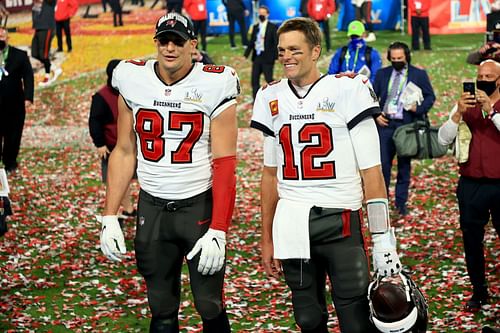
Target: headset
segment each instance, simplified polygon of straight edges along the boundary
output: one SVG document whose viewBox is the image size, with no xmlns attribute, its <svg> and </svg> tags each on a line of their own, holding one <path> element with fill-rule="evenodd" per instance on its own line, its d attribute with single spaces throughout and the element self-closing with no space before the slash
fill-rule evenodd
<svg viewBox="0 0 500 333">
<path fill-rule="evenodd" d="M 391 62 L 390 55 L 391 50 L 398 49 L 403 49 L 404 51 L 406 60 L 409 65 L 411 62 L 411 52 L 407 44 L 404 43 L 399 41 L 397 41 L 390 44 L 387 51 L 387 60 Z"/>
</svg>

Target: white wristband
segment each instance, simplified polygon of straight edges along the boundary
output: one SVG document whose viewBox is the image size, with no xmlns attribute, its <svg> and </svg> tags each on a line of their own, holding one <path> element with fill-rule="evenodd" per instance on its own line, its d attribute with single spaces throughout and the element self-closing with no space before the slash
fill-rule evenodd
<svg viewBox="0 0 500 333">
<path fill-rule="evenodd" d="M 388 231 L 390 227 L 389 211 L 388 206 L 388 199 L 386 198 L 367 199 L 367 213 L 370 233 L 384 233 Z"/>
</svg>

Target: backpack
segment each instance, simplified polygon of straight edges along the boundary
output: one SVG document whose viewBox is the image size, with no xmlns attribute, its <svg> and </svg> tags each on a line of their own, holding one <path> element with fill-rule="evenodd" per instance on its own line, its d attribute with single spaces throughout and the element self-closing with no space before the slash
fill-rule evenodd
<svg viewBox="0 0 500 333">
<path fill-rule="evenodd" d="M 368 68 L 371 68 L 371 55 L 373 47 L 366 45 L 364 57 L 365 57 L 365 62 Z M 341 50 L 340 56 L 339 59 L 339 71 L 348 49 L 348 46 L 343 46 Z"/>
</svg>

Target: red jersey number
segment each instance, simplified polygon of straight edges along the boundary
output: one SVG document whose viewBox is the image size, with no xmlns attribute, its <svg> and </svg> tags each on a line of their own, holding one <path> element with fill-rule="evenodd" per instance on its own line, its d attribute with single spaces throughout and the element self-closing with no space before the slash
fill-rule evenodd
<svg viewBox="0 0 500 333">
<path fill-rule="evenodd" d="M 163 138 L 164 130 L 164 120 L 160 113 L 156 110 L 146 109 L 139 109 L 136 115 L 136 121 L 135 130 L 139 137 L 141 152 L 145 160 L 156 162 L 160 160 L 165 155 L 165 142 Z"/>
<path fill-rule="evenodd" d="M 300 152 L 300 165 L 295 164 L 294 153 L 291 136 L 291 124 L 286 124 L 280 129 L 279 136 L 279 141 L 284 153 L 283 178 L 289 180 L 299 180 L 299 166 L 301 174 L 303 180 L 332 179 L 336 178 L 335 171 L 335 161 L 325 161 L 320 163 L 319 166 L 315 166 L 314 159 L 328 156 L 333 150 L 332 132 L 330 127 L 323 123 L 305 124 L 298 132 L 298 138 L 300 143 L 311 143 L 303 148 Z M 317 138 L 317 143 L 312 143 L 315 137 Z"/>
<path fill-rule="evenodd" d="M 135 129 L 139 137 L 141 152 L 144 159 L 153 162 L 157 162 L 164 157 L 165 153 L 164 124 L 164 119 L 160 113 L 156 110 L 144 109 L 139 109 L 136 115 L 136 122 Z M 182 112 L 169 112 L 169 131 L 181 131 L 184 125 L 192 126 L 187 135 L 180 143 L 176 150 L 171 153 L 171 163 L 192 163 L 192 153 L 194 146 L 199 140 L 203 132 L 203 112 L 190 113 Z"/>
<path fill-rule="evenodd" d="M 190 130 L 186 137 L 179 145 L 176 151 L 171 152 L 171 163 L 192 163 L 192 153 L 194 145 L 202 136 L 204 124 L 203 121 L 204 117 L 202 112 L 189 113 L 179 112 L 170 112 L 169 121 L 169 130 L 173 130 L 180 131 L 185 124 L 191 126 Z"/>
</svg>

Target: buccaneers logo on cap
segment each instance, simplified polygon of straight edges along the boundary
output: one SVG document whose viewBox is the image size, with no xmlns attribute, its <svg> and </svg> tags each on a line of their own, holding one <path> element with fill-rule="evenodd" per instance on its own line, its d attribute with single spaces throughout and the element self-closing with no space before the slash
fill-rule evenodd
<svg viewBox="0 0 500 333">
<path fill-rule="evenodd" d="M 170 19 L 166 21 L 166 25 L 169 26 L 173 26 L 171 27 L 175 26 L 176 22 L 177 24 L 177 20 L 175 19 Z"/>
</svg>

